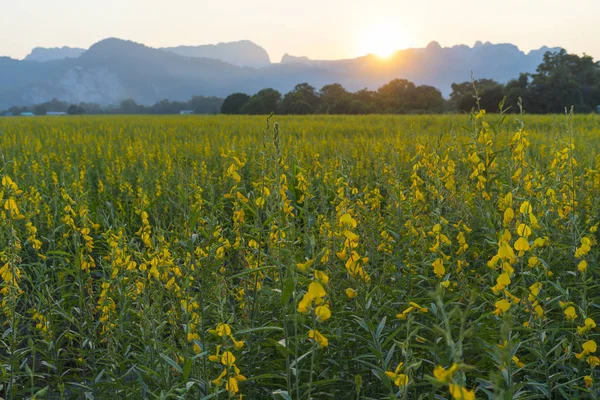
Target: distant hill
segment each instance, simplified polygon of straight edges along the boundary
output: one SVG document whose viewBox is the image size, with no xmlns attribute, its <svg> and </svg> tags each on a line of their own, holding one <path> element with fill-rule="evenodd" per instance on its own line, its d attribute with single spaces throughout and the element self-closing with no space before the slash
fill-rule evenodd
<svg viewBox="0 0 600 400">
<path fill-rule="evenodd" d="M 461 45 L 450 47 L 442 47 L 434 41 L 424 48 L 413 48 L 397 51 L 385 61 L 374 55 L 345 60 L 311 60 L 306 57 L 297 57 L 287 54 L 282 57 L 281 63 L 285 65 L 298 64 L 315 67 L 324 68 L 342 74 L 348 73 L 376 83 L 380 78 L 390 80 L 396 78 L 405 78 L 418 84 L 425 84 L 434 86 L 441 90 L 444 95 L 448 95 L 451 90 L 451 84 L 470 80 L 471 71 L 476 78 L 490 78 L 503 83 L 518 76 L 520 72 L 533 73 L 542 61 L 544 53 L 548 51 L 557 51 L 561 49 L 545 47 L 525 53 L 512 44 L 495 44 L 478 42 L 472 47 Z"/>
<path fill-rule="evenodd" d="M 54 51 L 49 60 L 42 62 L 35 56 L 20 60 L 0 57 L 0 109 L 16 105 L 31 105 L 56 98 L 69 102 L 94 102 L 107 105 L 119 103 L 122 99 L 132 98 L 141 104 L 151 104 L 163 99 L 176 100 L 187 100 L 194 95 L 215 96 L 224 97 L 234 92 L 254 93 L 263 88 L 271 87 L 285 93 L 301 82 L 307 82 L 318 88 L 336 82 L 353 91 L 365 88 L 376 89 L 393 78 L 404 78 L 419 84 L 427 84 L 439 88 L 444 95 L 449 95 L 451 83 L 468 81 L 472 70 L 476 78 L 491 78 L 503 83 L 518 76 L 519 72 L 533 72 L 541 62 L 545 51 L 556 50 L 544 47 L 526 54 L 511 44 L 476 43 L 473 47 L 462 45 L 444 48 L 434 41 L 425 48 L 401 50 L 385 60 L 373 55 L 344 60 L 311 60 L 306 57 L 284 56 L 280 63 L 271 63 L 265 50 L 249 41 L 222 43 L 217 45 L 156 49 L 137 43 L 114 38 L 101 41 L 75 58 L 57 58 L 59 54 L 74 54 L 67 51 Z"/>
<path fill-rule="evenodd" d="M 220 60 L 241 67 L 250 67 L 259 68 L 269 66 L 271 63 L 269 56 L 265 49 L 252 42 L 247 40 L 234 42 L 220 43 L 213 45 L 185 46 L 172 47 L 163 49 L 182 56 L 201 58 L 211 58 Z"/>
<path fill-rule="evenodd" d="M 79 48 L 71 48 L 66 46 L 59 48 L 42 48 L 38 47 L 33 49 L 29 55 L 24 58 L 28 61 L 45 62 L 55 60 L 61 60 L 67 58 L 76 58 L 82 55 L 86 50 Z"/>
</svg>

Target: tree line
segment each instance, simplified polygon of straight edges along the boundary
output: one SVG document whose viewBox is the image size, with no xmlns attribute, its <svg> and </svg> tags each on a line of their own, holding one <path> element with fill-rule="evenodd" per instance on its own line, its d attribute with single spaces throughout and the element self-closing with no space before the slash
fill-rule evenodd
<svg viewBox="0 0 600 400">
<path fill-rule="evenodd" d="M 0 115 L 19 115 L 23 113 L 31 113 L 37 115 L 47 115 L 48 112 L 61 113 L 65 113 L 71 115 L 76 115 L 89 114 L 93 115 L 110 114 L 155 114 L 159 115 L 178 114 L 182 111 L 186 110 L 195 114 L 218 114 L 224 99 L 216 97 L 195 96 L 187 101 L 176 101 L 162 100 L 150 106 L 138 104 L 132 99 L 127 99 L 123 100 L 116 106 L 104 106 L 94 103 L 86 103 L 72 104 L 56 99 L 32 106 L 12 107 L 5 111 L 0 113 Z"/>
<path fill-rule="evenodd" d="M 490 111 L 498 111 L 498 105 L 504 100 L 505 107 L 514 112 L 518 111 L 518 103 L 520 97 L 526 111 L 533 114 L 562 113 L 567 108 L 573 107 L 574 111 L 580 113 L 598 112 L 598 107 L 600 103 L 600 63 L 594 61 L 592 57 L 587 55 L 579 56 L 575 54 L 569 54 L 564 50 L 557 52 L 546 52 L 542 62 L 533 74 L 522 73 L 519 77 L 504 84 L 488 79 L 484 79 L 452 85 L 452 91 L 449 101 L 455 110 L 467 112 L 476 107 L 475 87 L 479 98 L 481 108 Z"/>
<path fill-rule="evenodd" d="M 529 113 L 563 113 L 566 107 L 573 106 L 575 112 L 585 113 L 596 111 L 600 103 L 600 64 L 587 55 L 567 54 L 565 50 L 557 52 L 547 52 L 544 56 L 543 61 L 533 74 L 522 73 L 519 77 L 503 84 L 490 79 L 482 79 L 452 84 L 452 91 L 448 100 L 444 99 L 438 89 L 426 85 L 418 86 L 404 79 L 395 79 L 375 91 L 365 89 L 352 93 L 347 91 L 339 84 L 329 84 L 318 90 L 306 83 L 299 84 L 291 91 L 284 95 L 273 89 L 264 89 L 251 96 L 243 93 L 234 93 L 226 98 L 221 108 L 221 114 L 267 114 L 272 111 L 281 114 L 403 114 L 457 112 L 469 112 L 478 106 L 491 112 L 499 111 L 499 105 L 503 104 L 503 111 L 519 112 L 519 98 Z"/>
<path fill-rule="evenodd" d="M 30 107 L 13 107 L 7 112 L 15 116 L 23 112 L 31 112 L 37 115 L 44 115 L 49 111 L 78 114 L 178 114 L 184 110 L 199 114 L 238 114 L 261 115 L 272 113 L 281 114 L 417 114 L 427 113 L 468 112 L 478 107 L 491 112 L 499 111 L 500 103 L 506 112 L 519 112 L 519 98 L 528 113 L 560 113 L 572 106 L 575 112 L 584 113 L 597 111 L 600 104 L 600 64 L 587 55 L 580 56 L 563 51 L 547 52 L 534 74 L 523 73 L 518 77 L 503 84 L 487 78 L 453 84 L 449 99 L 444 99 L 440 91 L 434 87 L 426 85 L 417 85 L 405 79 L 394 79 L 376 90 L 364 89 L 351 93 L 338 83 L 326 85 L 319 90 L 307 83 L 300 83 L 285 95 L 269 87 L 254 94 L 234 93 L 224 98 L 195 96 L 187 102 L 163 100 L 151 106 L 140 105 L 131 99 L 123 100 L 118 106 L 106 107 L 91 103 L 70 104 L 56 100 Z"/>
<path fill-rule="evenodd" d="M 418 86 L 405 79 L 395 79 L 384 85 L 376 91 L 365 89 L 352 93 L 347 91 L 343 86 L 337 83 L 326 85 L 319 90 L 306 83 L 301 83 L 295 86 L 293 90 L 284 95 L 274 89 L 266 88 L 251 96 L 243 93 L 235 93 L 227 97 L 221 107 L 221 114 L 267 114 L 273 111 L 277 114 L 372 114 L 376 113 L 395 114 L 418 113 L 440 113 L 444 111 L 445 102 L 440 91 L 434 87 L 425 85 Z"/>
</svg>

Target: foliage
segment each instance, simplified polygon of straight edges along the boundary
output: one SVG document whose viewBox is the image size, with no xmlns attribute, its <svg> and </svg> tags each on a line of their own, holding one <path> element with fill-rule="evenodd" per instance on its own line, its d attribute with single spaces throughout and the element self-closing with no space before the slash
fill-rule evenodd
<svg viewBox="0 0 600 400">
<path fill-rule="evenodd" d="M 216 399 L 241 395 L 247 399 L 516 398 L 597 398 L 598 334 L 598 231 L 600 211 L 600 148 L 598 116 L 532 117 L 487 116 L 481 112 L 468 116 L 323 116 L 270 118 L 233 116 L 175 117 L 140 116 L 1 119 L 0 264 L 0 396 L 5 399 L 107 398 Z"/>
<path fill-rule="evenodd" d="M 260 91 L 251 97 L 248 101 L 240 110 L 240 114 L 257 115 L 268 115 L 273 112 L 278 112 L 280 107 L 281 97 L 281 93 L 274 89 L 268 88 Z"/>
<path fill-rule="evenodd" d="M 243 107 L 250 99 L 249 95 L 242 93 L 234 93 L 225 98 L 220 110 L 222 114 L 240 114 Z"/>
<path fill-rule="evenodd" d="M 492 80 L 484 79 L 452 85 L 451 103 L 457 111 L 469 112 L 476 108 L 475 85 L 479 99 L 482 108 L 495 112 L 499 111 L 498 106 L 506 96 L 506 106 L 513 112 L 519 112 L 519 97 L 527 112 L 544 114 L 549 113 L 562 113 L 567 109 L 573 108 L 576 113 L 587 113 L 595 111 L 600 104 L 600 64 L 587 55 L 581 56 L 574 54 L 569 54 L 564 50 L 557 52 L 547 52 L 544 56 L 543 62 L 539 65 L 535 74 L 520 74 L 519 78 L 509 81 L 505 86 Z"/>
<path fill-rule="evenodd" d="M 450 101 L 455 109 L 464 112 L 469 112 L 477 108 L 477 101 L 479 101 L 481 107 L 492 112 L 498 112 L 500 104 L 505 96 L 505 90 L 504 86 L 495 81 L 488 79 L 479 79 L 472 82 L 464 82 L 460 84 L 452 84 L 452 91 Z M 476 99 L 475 90 L 477 90 L 477 96 L 480 100 Z"/>
<path fill-rule="evenodd" d="M 175 101 L 163 100 L 151 106 L 145 106 L 137 103 L 132 99 L 123 99 L 118 106 L 114 106 L 104 107 L 95 103 L 87 103 L 71 104 L 55 99 L 29 107 L 25 106 L 18 106 L 12 107 L 6 112 L 12 115 L 18 115 L 24 112 L 33 112 L 36 116 L 41 116 L 45 115 L 49 112 L 64 112 L 71 115 L 92 114 L 156 114 L 160 115 L 177 114 L 184 110 L 188 110 L 192 111 L 196 114 L 215 114 L 219 112 L 223 100 L 215 97 L 195 96 L 188 101 Z M 5 112 L 0 112 L 1 117 Z"/>
</svg>

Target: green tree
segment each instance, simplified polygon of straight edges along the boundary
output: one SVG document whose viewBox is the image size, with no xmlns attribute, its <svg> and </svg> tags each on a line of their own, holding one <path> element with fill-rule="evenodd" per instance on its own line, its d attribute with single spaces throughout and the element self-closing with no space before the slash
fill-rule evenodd
<svg viewBox="0 0 600 400">
<path fill-rule="evenodd" d="M 269 88 L 260 91 L 251 97 L 247 103 L 242 107 L 241 112 L 243 114 L 262 115 L 266 115 L 272 112 L 279 112 L 281 99 L 281 94 L 279 91 Z"/>
<path fill-rule="evenodd" d="M 70 105 L 68 108 L 67 113 L 70 115 L 81 115 L 85 114 L 85 110 L 83 107 L 75 105 Z"/>
<path fill-rule="evenodd" d="M 44 115 L 46 115 L 48 110 L 46 106 L 47 105 L 41 104 L 34 107 L 34 114 L 39 116 Z"/>
<path fill-rule="evenodd" d="M 120 102 L 120 109 L 121 113 L 128 114 L 136 114 L 139 112 L 140 106 L 132 99 L 125 99 Z"/>
<path fill-rule="evenodd" d="M 243 106 L 250 100 L 250 96 L 246 94 L 242 93 L 235 93 L 228 96 L 224 101 L 221 107 L 221 113 L 226 114 L 240 114 Z"/>
<path fill-rule="evenodd" d="M 489 79 L 479 79 L 474 82 L 479 98 L 481 108 L 489 112 L 495 112 L 499 111 L 499 105 L 504 98 L 504 86 L 496 81 Z M 473 82 L 465 82 L 458 84 L 454 83 L 451 85 L 452 91 L 450 98 L 451 103 L 457 111 L 469 112 L 477 107 L 476 94 L 473 86 Z"/>
<path fill-rule="evenodd" d="M 546 52 L 543 61 L 538 67 L 528 88 L 529 106 L 532 112 L 555 113 L 560 113 L 574 105 L 575 112 L 588 112 L 594 110 L 600 102 L 600 67 L 598 63 L 593 61 L 592 57 L 585 55 L 581 57 L 575 54 L 569 54 L 563 49 L 558 52 Z"/>
<path fill-rule="evenodd" d="M 220 110 L 224 100 L 216 97 L 194 96 L 189 102 L 189 109 L 193 110 L 197 114 L 217 114 Z"/>
<path fill-rule="evenodd" d="M 520 73 L 519 78 L 510 80 L 505 86 L 504 92 L 506 97 L 506 106 L 509 112 L 519 112 L 518 102 L 520 97 L 524 103 L 529 103 L 530 98 L 528 88 L 530 75 L 526 73 Z"/>
<path fill-rule="evenodd" d="M 416 88 L 415 110 L 420 112 L 435 113 L 439 113 L 443 112 L 444 106 L 444 100 L 442 95 L 440 91 L 436 88 L 431 86 L 425 85 L 421 85 Z"/>
<path fill-rule="evenodd" d="M 262 115 L 267 114 L 267 108 L 263 101 L 260 97 L 252 96 L 247 103 L 243 105 L 240 111 L 241 114 L 258 115 Z"/>
<path fill-rule="evenodd" d="M 328 114 L 347 114 L 351 113 L 352 96 L 341 84 L 336 83 L 323 86 L 319 92 L 320 101 L 318 111 L 319 113 Z"/>
<path fill-rule="evenodd" d="M 373 114 L 381 112 L 379 108 L 377 103 L 378 99 L 377 96 L 377 92 L 369 90 L 365 88 L 351 94 L 351 101 L 349 110 L 350 114 Z"/>
<path fill-rule="evenodd" d="M 286 94 L 282 102 L 282 112 L 288 114 L 307 114 L 314 113 L 318 108 L 320 100 L 315 88 L 307 83 L 302 83 L 295 86 L 294 89 Z"/>
<path fill-rule="evenodd" d="M 416 86 L 411 82 L 405 79 L 394 79 L 378 89 L 377 96 L 380 108 L 386 113 L 406 113 L 410 110 L 414 109 L 417 97 Z"/>
</svg>

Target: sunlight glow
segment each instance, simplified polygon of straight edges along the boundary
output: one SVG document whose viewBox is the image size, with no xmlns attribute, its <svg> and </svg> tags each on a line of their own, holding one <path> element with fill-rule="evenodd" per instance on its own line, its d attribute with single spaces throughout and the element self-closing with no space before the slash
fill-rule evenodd
<svg viewBox="0 0 600 400">
<path fill-rule="evenodd" d="M 384 58 L 388 57 L 398 50 L 404 49 L 410 46 L 409 39 L 398 24 L 384 23 L 380 23 L 366 26 L 360 31 L 358 39 L 358 49 L 360 54 L 374 54 Z"/>
</svg>

